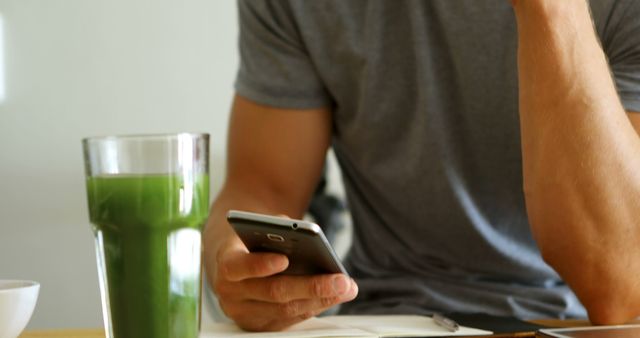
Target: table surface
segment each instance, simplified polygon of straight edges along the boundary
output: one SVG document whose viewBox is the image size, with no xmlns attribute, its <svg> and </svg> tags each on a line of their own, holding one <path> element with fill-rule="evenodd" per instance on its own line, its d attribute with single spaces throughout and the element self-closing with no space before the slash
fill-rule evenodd
<svg viewBox="0 0 640 338">
<path fill-rule="evenodd" d="M 70 338 L 105 338 L 105 334 L 103 329 L 59 329 L 57 330 L 37 330 L 27 331 L 18 337 L 21 338 L 55 338 L 59 337 Z M 534 320 L 533 323 L 551 327 L 562 327 L 583 326 L 588 325 L 588 321 L 578 320 Z"/>
<path fill-rule="evenodd" d="M 103 329 L 62 329 L 60 330 L 41 330 L 27 331 L 18 337 L 21 338 L 54 338 L 58 337 L 71 338 L 105 338 L 105 334 Z"/>
</svg>

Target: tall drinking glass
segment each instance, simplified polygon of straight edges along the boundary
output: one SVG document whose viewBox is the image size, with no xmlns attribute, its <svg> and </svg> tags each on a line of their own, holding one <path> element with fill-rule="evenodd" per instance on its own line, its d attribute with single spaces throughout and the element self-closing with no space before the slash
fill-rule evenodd
<svg viewBox="0 0 640 338">
<path fill-rule="evenodd" d="M 90 222 L 94 231 L 104 323 L 108 338 L 197 338 L 200 326 L 201 270 L 201 230 L 208 213 L 209 191 L 208 160 L 209 135 L 183 133 L 163 135 L 139 135 L 87 138 L 83 143 Z"/>
</svg>

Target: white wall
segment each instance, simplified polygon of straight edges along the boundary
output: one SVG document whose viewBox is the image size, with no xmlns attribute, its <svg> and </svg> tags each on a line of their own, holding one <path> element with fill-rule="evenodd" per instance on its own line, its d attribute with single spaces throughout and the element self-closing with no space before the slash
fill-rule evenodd
<svg viewBox="0 0 640 338">
<path fill-rule="evenodd" d="M 227 119 L 237 58 L 236 42 L 237 34 L 235 0 L 0 0 L 0 10 L 4 23 L 4 46 L 6 97 L 0 104 L 0 279 L 33 279 L 42 283 L 41 295 L 29 328 L 98 327 L 102 326 L 92 237 L 87 217 L 80 139 L 87 136 L 110 134 L 185 131 L 202 131 L 211 133 L 212 161 L 212 192 L 218 192 L 223 174 Z"/>
</svg>

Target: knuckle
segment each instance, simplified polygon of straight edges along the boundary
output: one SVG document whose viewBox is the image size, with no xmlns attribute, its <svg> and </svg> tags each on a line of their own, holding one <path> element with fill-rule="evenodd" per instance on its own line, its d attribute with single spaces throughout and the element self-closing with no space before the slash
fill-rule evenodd
<svg viewBox="0 0 640 338">
<path fill-rule="evenodd" d="M 336 299 L 335 297 L 331 297 L 329 298 L 322 298 L 320 301 L 320 306 L 324 308 L 327 307 L 329 307 L 335 304 L 337 300 Z"/>
<path fill-rule="evenodd" d="M 236 298 L 241 291 L 242 284 L 235 282 L 231 282 L 224 280 L 217 279 L 213 284 L 212 288 L 217 297 L 221 299 Z"/>
<path fill-rule="evenodd" d="M 310 292 L 312 297 L 322 297 L 324 293 L 324 289 L 325 291 L 323 280 L 318 278 L 313 278 L 312 280 L 311 278 L 310 288 Z"/>
<path fill-rule="evenodd" d="M 258 329 L 262 324 L 265 320 L 264 316 L 256 312 L 255 308 L 253 308 L 242 302 L 225 302 L 220 304 L 220 307 L 224 314 L 238 324 L 238 326 L 245 328 L 246 327 L 253 327 L 253 330 Z"/>
<path fill-rule="evenodd" d="M 228 279 L 229 273 L 229 269 L 228 264 L 224 261 L 218 261 L 216 268 L 216 278 L 217 280 L 224 279 Z"/>
<path fill-rule="evenodd" d="M 255 264 L 248 264 L 246 268 L 249 275 L 253 276 L 257 276 L 261 275 L 261 269 L 260 264 L 257 264 L 253 263 Z"/>
<path fill-rule="evenodd" d="M 234 311 L 235 307 L 230 303 L 222 299 L 218 299 L 219 306 L 220 308 L 225 315 L 235 320 L 237 316 L 237 311 Z"/>
<path fill-rule="evenodd" d="M 232 319 L 238 326 L 244 330 L 249 331 L 263 331 L 267 330 L 267 327 L 271 321 L 271 319 L 263 313 L 257 312 L 255 308 L 244 306 L 240 304 L 235 304 L 234 306 L 229 308 L 229 313 L 224 312 L 228 317 Z"/>
<path fill-rule="evenodd" d="M 268 286 L 268 297 L 272 300 L 279 303 L 283 302 L 287 300 L 286 293 L 287 289 L 285 283 L 283 279 L 278 278 L 270 282 Z"/>
<path fill-rule="evenodd" d="M 314 312 L 306 312 L 299 316 L 299 317 L 301 320 L 305 320 L 315 316 Z"/>
<path fill-rule="evenodd" d="M 261 260 L 256 260 L 258 261 L 254 261 L 247 265 L 247 271 L 253 276 L 262 276 L 267 268 L 264 266 L 266 266 L 265 262 Z"/>
<path fill-rule="evenodd" d="M 214 281 L 212 286 L 213 290 L 218 297 L 222 296 L 226 294 L 226 283 L 219 278 L 215 278 L 217 279 Z"/>
<path fill-rule="evenodd" d="M 215 260 L 218 265 L 222 263 L 224 255 L 224 251 L 220 249 L 215 252 Z"/>
<path fill-rule="evenodd" d="M 279 306 L 279 313 L 282 317 L 286 318 L 290 318 L 295 317 L 299 314 L 299 304 L 296 302 L 291 301 L 293 302 L 284 303 Z"/>
</svg>

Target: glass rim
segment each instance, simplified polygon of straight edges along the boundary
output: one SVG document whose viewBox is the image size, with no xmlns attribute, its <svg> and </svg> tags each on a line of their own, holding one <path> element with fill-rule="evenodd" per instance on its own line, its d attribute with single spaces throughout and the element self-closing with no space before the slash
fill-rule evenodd
<svg viewBox="0 0 640 338">
<path fill-rule="evenodd" d="M 201 137 L 207 139 L 210 137 L 210 133 L 200 132 L 178 132 L 174 133 L 152 133 L 144 134 L 146 133 L 132 134 L 120 134 L 112 135 L 94 136 L 86 137 L 82 138 L 82 143 L 87 143 L 99 141 L 126 140 L 141 139 L 169 139 L 176 138 L 182 136 L 189 136 L 193 138 L 197 138 Z"/>
</svg>

